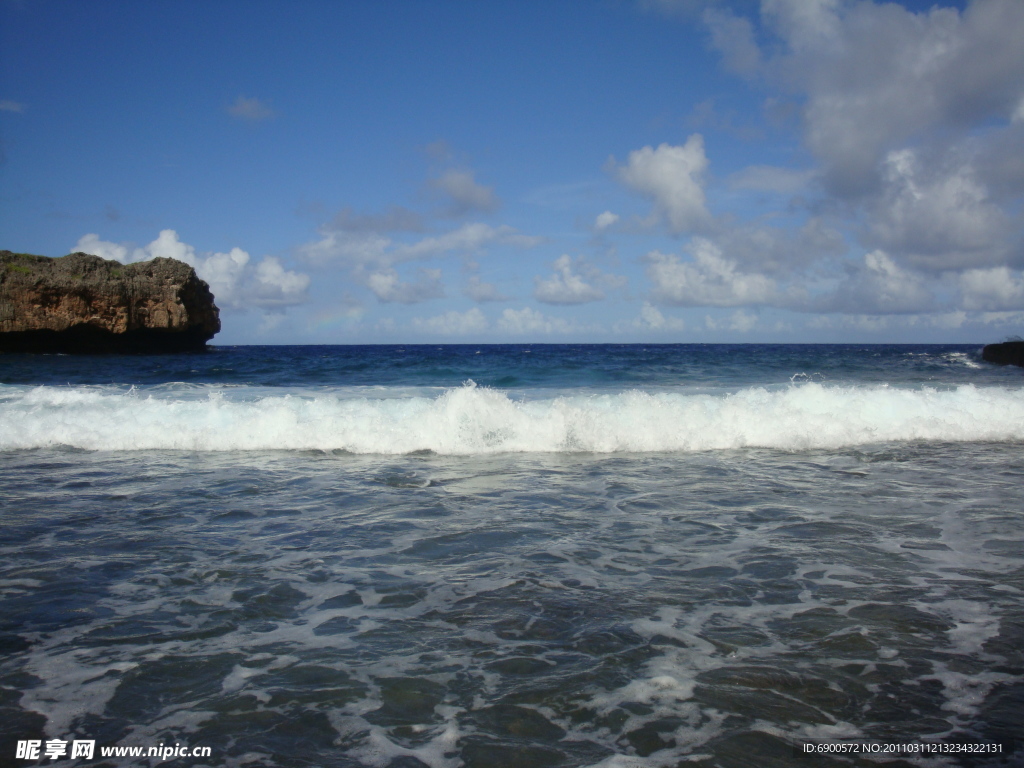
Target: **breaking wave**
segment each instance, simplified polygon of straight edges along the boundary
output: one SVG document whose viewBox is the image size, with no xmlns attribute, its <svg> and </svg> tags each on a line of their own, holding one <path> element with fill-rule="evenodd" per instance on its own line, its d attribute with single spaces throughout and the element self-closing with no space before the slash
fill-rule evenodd
<svg viewBox="0 0 1024 768">
<path fill-rule="evenodd" d="M 381 454 L 405 454 L 420 451 L 459 455 L 511 452 L 684 452 L 755 447 L 794 450 L 829 448 L 892 441 L 1024 441 L 1024 392 L 1016 388 L 963 386 L 949 389 L 901 389 L 882 386 L 838 386 L 809 382 L 778 389 L 753 387 L 726 394 L 620 392 L 588 395 L 570 391 L 540 399 L 518 400 L 501 391 L 468 384 L 433 396 L 406 393 L 369 397 L 349 393 L 218 388 L 188 393 L 167 389 L 145 393 L 93 387 L 0 387 L 0 451 L 65 446 L 81 449 L 118 451 L 161 449 L 198 451 L 315 450 Z"/>
</svg>

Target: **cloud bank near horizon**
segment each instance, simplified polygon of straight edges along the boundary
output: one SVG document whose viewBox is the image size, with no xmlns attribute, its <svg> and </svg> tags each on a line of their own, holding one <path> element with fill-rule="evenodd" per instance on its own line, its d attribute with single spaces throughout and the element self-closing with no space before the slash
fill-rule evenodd
<svg viewBox="0 0 1024 768">
<path fill-rule="evenodd" d="M 230 80 L 204 102 L 219 119 L 218 152 L 209 169 L 226 187 L 205 212 L 195 203 L 182 216 L 138 216 L 128 201 L 109 195 L 96 203 L 103 216 L 68 237 L 76 249 L 125 262 L 170 255 L 194 265 L 229 315 L 262 314 L 263 325 L 239 322 L 237 338 L 323 342 L 373 340 L 783 340 L 966 337 L 1024 330 L 1024 46 L 1024 5 L 1017 0 L 979 0 L 921 10 L 870 0 L 761 0 L 757 3 L 693 0 L 648 0 L 595 13 L 608 28 L 631 24 L 629 42 L 656 42 L 652 32 L 689 43 L 674 68 L 629 69 L 643 54 L 627 44 L 579 67 L 584 78 L 599 65 L 622 76 L 584 94 L 550 74 L 557 51 L 540 49 L 537 73 L 521 72 L 513 52 L 495 50 L 480 73 L 449 67 L 441 76 L 428 60 L 416 71 L 365 58 L 360 75 L 405 98 L 391 101 L 348 80 L 324 80 L 323 90 L 346 89 L 346 100 L 311 99 L 290 59 L 275 77 Z M 212 235 L 215 219 L 239 214 L 281 185 L 293 190 L 296 214 L 280 209 L 273 247 L 262 248 L 265 236 Z M 0 118 L 16 132 L 49 118 L 44 93 L 23 89 L 0 101 Z M 636 81 L 648 77 L 653 101 L 636 103 L 637 121 L 601 105 L 606 97 L 638 99 Z M 213 140 L 210 128 L 183 145 L 184 177 L 208 170 L 188 156 Z M 386 110 L 375 131 L 347 117 L 365 101 Z M 173 138 L 153 122 L 153 157 Z M 192 241 L 239 243 L 225 252 L 183 242 L 178 231 Z M 303 47 L 296 60 L 326 66 L 320 52 Z M 247 172 L 285 157 L 273 176 Z M 439 40 L 457 54 L 468 41 Z M 424 127 L 404 115 L 415 107 Z M 506 63 L 516 78 L 499 79 Z M 403 30 L 407 43 L 423 33 Z"/>
</svg>

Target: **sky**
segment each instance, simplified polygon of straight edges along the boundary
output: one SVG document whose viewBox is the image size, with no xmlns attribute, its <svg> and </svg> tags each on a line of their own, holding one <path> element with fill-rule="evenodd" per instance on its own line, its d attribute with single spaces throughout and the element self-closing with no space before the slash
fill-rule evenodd
<svg viewBox="0 0 1024 768">
<path fill-rule="evenodd" d="M 870 0 L 584 0 L 448 1 L 0 0 L 0 249 L 56 256 L 79 250 L 125 263 L 166 255 L 191 263 L 214 292 L 223 323 L 216 344 L 663 342 L 990 342 L 1024 334 L 1024 7 L 1022 0 L 881 3 Z"/>
</svg>

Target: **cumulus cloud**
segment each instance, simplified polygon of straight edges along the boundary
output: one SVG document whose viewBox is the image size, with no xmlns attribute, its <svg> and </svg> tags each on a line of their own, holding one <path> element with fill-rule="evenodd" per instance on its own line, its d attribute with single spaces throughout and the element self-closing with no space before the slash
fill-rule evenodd
<svg viewBox="0 0 1024 768">
<path fill-rule="evenodd" d="M 412 327 L 417 331 L 433 335 L 450 336 L 465 336 L 480 333 L 488 329 L 489 323 L 480 309 L 475 307 L 464 312 L 460 312 L 452 310 L 440 315 L 428 318 L 413 318 Z"/>
<path fill-rule="evenodd" d="M 441 279 L 441 270 L 421 268 L 417 270 L 417 277 L 415 281 L 402 281 L 396 270 L 389 268 L 370 273 L 366 279 L 366 284 L 382 303 L 398 303 L 411 304 L 445 296 Z"/>
<path fill-rule="evenodd" d="M 321 266 L 337 261 L 341 261 L 356 265 L 374 263 L 391 263 L 389 256 L 393 241 L 388 237 L 376 232 L 358 232 L 321 230 L 321 239 L 303 245 L 299 249 L 299 258 L 310 265 Z"/>
<path fill-rule="evenodd" d="M 1014 230 L 1014 223 L 1001 208 L 990 202 L 987 190 L 969 163 L 936 160 L 925 165 L 913 150 L 906 149 L 889 153 L 883 163 L 885 188 L 871 205 L 871 215 L 863 237 L 868 244 L 905 258 L 915 265 L 940 270 L 987 265 L 1003 260 L 1005 243 Z"/>
<path fill-rule="evenodd" d="M 754 329 L 758 324 L 758 319 L 757 315 L 745 311 L 741 309 L 737 309 L 732 315 L 724 319 L 716 319 L 709 316 L 705 316 L 705 327 L 709 330 L 724 330 L 742 333 L 747 333 Z"/>
<path fill-rule="evenodd" d="M 510 245 L 527 248 L 532 247 L 542 242 L 542 238 L 523 235 L 513 228 L 506 225 L 495 227 L 482 223 L 465 223 L 456 229 L 437 236 L 426 237 L 412 244 L 396 247 L 395 255 L 402 260 L 435 256 L 451 252 L 474 253 L 479 251 L 485 246 L 493 243 Z"/>
<path fill-rule="evenodd" d="M 241 286 L 244 280 L 251 285 L 254 277 L 248 253 L 237 247 L 226 253 L 216 253 L 203 260 L 196 258 L 193 249 L 189 246 L 191 258 L 189 262 L 194 266 L 201 278 L 207 281 L 218 302 L 227 302 L 229 306 L 241 306 Z M 187 260 L 179 256 L 172 256 L 181 260 Z M 168 255 L 159 253 L 154 255 Z M 277 301 L 270 304 L 277 305 Z M 305 283 L 308 285 L 308 276 Z"/>
<path fill-rule="evenodd" d="M 473 212 L 491 212 L 497 209 L 500 203 L 492 188 L 477 183 L 471 170 L 449 169 L 438 178 L 431 181 L 430 186 L 446 199 L 445 212 L 448 216 L 457 217 Z"/>
<path fill-rule="evenodd" d="M 353 281 L 366 287 L 382 302 L 415 303 L 445 296 L 439 269 L 420 269 L 413 281 L 402 279 L 395 268 L 410 262 L 438 259 L 453 255 L 468 257 L 483 253 L 491 246 L 530 248 L 542 242 L 542 238 L 526 235 L 507 225 L 494 226 L 479 222 L 467 222 L 447 231 L 409 239 L 409 233 L 420 233 L 425 226 L 422 217 L 414 211 L 396 205 L 381 213 L 355 213 L 347 207 L 319 228 L 320 238 L 297 248 L 299 259 L 317 268 L 340 264 L 347 268 Z M 505 299 L 495 286 L 472 276 L 464 288 L 464 293 L 477 301 L 499 301 Z"/>
<path fill-rule="evenodd" d="M 193 246 L 181 241 L 175 230 L 167 229 L 161 231 L 156 239 L 143 248 L 130 248 L 126 245 L 101 240 L 97 234 L 91 233 L 80 238 L 74 249 L 126 264 L 160 257 L 173 258 L 193 266 L 199 277 L 209 284 L 220 309 L 244 309 L 252 307 L 272 310 L 305 303 L 310 280 L 308 275 L 286 269 L 276 257 L 267 256 L 257 263 L 253 263 L 248 252 L 236 247 L 225 253 L 199 254 Z"/>
<path fill-rule="evenodd" d="M 588 282 L 574 270 L 572 257 L 563 255 L 553 262 L 554 274 L 546 279 L 536 278 L 534 296 L 540 302 L 554 304 L 581 304 L 602 299 L 605 295 L 603 291 Z M 578 259 L 577 264 L 583 263 Z"/>
<path fill-rule="evenodd" d="M 876 0 L 759 0 L 759 13 L 745 15 L 708 1 L 699 17 L 727 67 L 770 91 L 765 106 L 788 103 L 816 167 L 797 169 L 753 165 L 729 178 L 731 189 L 792 196 L 787 212 L 803 209 L 811 214 L 801 229 L 737 224 L 725 218 L 715 219 L 715 255 L 698 245 L 691 261 L 655 253 L 647 258 L 655 300 L 681 304 L 738 305 L 745 301 L 811 311 L 835 311 L 863 317 L 863 329 L 888 315 L 956 318 L 956 312 L 1009 312 L 1021 307 L 1019 267 L 1024 257 L 1019 205 L 1024 191 L 1024 45 L 1024 4 L 1016 0 L 973 0 L 963 9 L 936 6 L 920 11 Z M 676 232 L 698 230 L 701 215 L 671 219 L 665 193 L 634 179 L 631 186 L 655 200 L 655 212 Z M 702 175 L 707 163 L 700 148 L 690 186 L 682 185 L 676 197 L 704 204 Z M 813 286 L 817 298 L 803 298 L 777 287 L 783 282 Z M 851 262 L 841 258 L 853 240 L 868 254 Z M 654 165 L 654 151 L 648 147 L 635 168 Z M 650 7 L 679 8 L 675 0 L 649 0 Z"/>
<path fill-rule="evenodd" d="M 1024 322 L 1024 311 L 968 312 L 962 309 L 924 314 L 896 315 L 863 315 L 817 316 L 808 321 L 807 327 L 818 330 L 856 330 L 868 332 L 877 332 L 908 329 L 934 329 L 945 330 L 965 328 L 975 328 L 984 333 L 993 333 L 995 328 L 1020 327 Z"/>
<path fill-rule="evenodd" d="M 685 329 L 686 325 L 684 320 L 680 318 L 667 317 L 656 307 L 645 301 L 642 305 L 639 316 L 631 323 L 634 328 L 657 331 L 681 331 Z"/>
<path fill-rule="evenodd" d="M 310 282 L 310 276 L 285 269 L 277 257 L 266 256 L 255 266 L 255 274 L 250 284 L 257 303 L 260 307 L 288 306 L 304 301 Z"/>
<path fill-rule="evenodd" d="M 963 272 L 958 279 L 958 287 L 960 292 L 962 306 L 967 310 L 1016 311 L 1024 310 L 1024 278 L 1020 272 L 1004 266 L 987 269 L 974 269 Z"/>
<path fill-rule="evenodd" d="M 257 98 L 239 95 L 234 102 L 227 106 L 226 110 L 229 115 L 238 119 L 254 122 L 257 122 L 269 119 L 275 116 L 274 111 L 264 102 Z"/>
<path fill-rule="evenodd" d="M 654 208 L 648 223 L 663 221 L 674 234 L 705 230 L 712 221 L 706 207 L 702 178 L 708 164 L 701 134 L 692 134 L 683 146 L 675 146 L 664 143 L 655 148 L 648 146 L 631 152 L 624 166 L 618 166 L 612 157 L 608 163 L 622 183 L 653 201 Z"/>
<path fill-rule="evenodd" d="M 820 298 L 816 306 L 823 311 L 874 314 L 909 313 L 928 311 L 936 308 L 936 299 L 921 275 L 901 267 L 885 252 L 878 250 L 865 255 L 862 264 L 851 267 L 848 274 L 833 293 Z"/>
<path fill-rule="evenodd" d="M 441 234 L 428 236 L 411 243 L 400 243 L 377 231 L 320 228 L 321 238 L 300 248 L 300 258 L 311 263 L 321 265 L 336 261 L 363 264 L 391 265 L 412 260 L 436 257 L 451 253 L 475 253 L 492 244 L 528 248 L 541 243 L 543 238 L 524 235 L 508 225 L 495 227 L 482 223 L 465 223 L 457 228 Z"/>
<path fill-rule="evenodd" d="M 414 282 L 401 281 L 394 266 L 411 261 L 435 258 L 452 253 L 473 254 L 492 244 L 500 244 L 524 247 L 535 245 L 540 239 L 525 236 L 509 226 L 494 227 L 481 223 L 468 223 L 440 235 L 425 237 L 411 243 L 396 243 L 391 238 L 376 231 L 323 230 L 321 239 L 300 248 L 300 258 L 310 264 L 321 266 L 340 261 L 348 265 L 355 280 L 366 285 L 381 302 L 415 303 L 444 296 L 440 270 L 420 269 Z M 471 278 L 466 293 L 479 301 L 504 299 L 493 286 Z"/>
<path fill-rule="evenodd" d="M 659 302 L 680 306 L 717 306 L 724 307 L 757 304 L 779 304 L 784 298 L 774 280 L 762 274 L 740 270 L 734 261 L 724 256 L 719 246 L 706 238 L 695 238 L 688 247 L 693 260 L 684 261 L 677 255 L 653 251 L 646 256 L 647 274 L 653 285 L 653 297 Z"/>
<path fill-rule="evenodd" d="M 745 30 L 750 21 L 717 9 L 704 14 L 712 39 L 730 66 L 748 74 L 765 73 L 769 83 L 802 93 L 806 99 L 802 112 L 807 145 L 824 166 L 824 180 L 833 193 L 844 197 L 865 194 L 878 186 L 878 163 L 891 151 L 916 138 L 939 131 L 958 132 L 993 119 L 1011 120 L 1024 96 L 1024 7 L 1018 0 L 975 0 L 963 11 L 939 7 L 917 14 L 897 4 L 868 2 L 842 3 L 837 0 L 762 0 L 761 13 L 762 26 L 782 43 L 767 57 Z M 759 69 L 750 66 L 757 55 L 765 62 Z"/>
<path fill-rule="evenodd" d="M 812 263 L 828 256 L 837 256 L 846 252 L 847 245 L 841 233 L 823 218 L 814 216 L 795 229 L 754 225 L 737 225 L 721 231 L 714 241 L 724 256 L 744 269 L 777 276 L 797 273 Z"/>
<path fill-rule="evenodd" d="M 761 65 L 761 52 L 755 40 L 754 27 L 748 19 L 735 16 L 729 9 L 709 8 L 703 12 L 703 20 L 711 33 L 713 46 L 722 52 L 727 67 L 740 74 L 753 75 Z"/>
<path fill-rule="evenodd" d="M 979 314 L 978 320 L 985 325 L 1000 326 L 1015 326 L 1019 327 L 1024 324 L 1024 312 L 1018 311 L 1014 312 L 988 312 Z"/>
<path fill-rule="evenodd" d="M 126 245 L 101 240 L 97 234 L 91 233 L 81 237 L 73 249 L 74 252 L 80 252 L 98 256 L 108 260 L 114 260 L 124 263 L 141 260 L 147 257 L 139 258 L 132 258 L 135 254 Z"/>
<path fill-rule="evenodd" d="M 463 291 L 465 295 L 477 302 L 490 302 L 507 300 L 508 297 L 504 295 L 500 292 L 495 284 L 483 281 L 478 275 L 471 275 L 468 279 Z"/>
<path fill-rule="evenodd" d="M 598 232 L 602 232 L 608 229 L 620 220 L 620 216 L 610 211 L 605 211 L 596 217 L 594 224 L 594 230 Z"/>
<path fill-rule="evenodd" d="M 505 309 L 497 322 L 498 329 L 504 333 L 516 336 L 532 336 L 540 334 L 547 335 L 558 333 L 565 334 L 577 332 L 581 329 L 575 324 L 560 318 L 547 316 L 535 309 L 528 307 L 520 309 Z"/>
</svg>

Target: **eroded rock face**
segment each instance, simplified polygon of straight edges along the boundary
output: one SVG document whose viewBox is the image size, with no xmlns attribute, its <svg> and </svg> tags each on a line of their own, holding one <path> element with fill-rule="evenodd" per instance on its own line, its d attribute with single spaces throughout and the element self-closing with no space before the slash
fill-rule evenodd
<svg viewBox="0 0 1024 768">
<path fill-rule="evenodd" d="M 0 251 L 0 351 L 84 353 L 123 352 L 171 352 L 201 350 L 220 329 L 219 312 L 208 286 L 188 264 L 166 257 L 125 265 L 81 252 L 58 258 Z"/>
</svg>

